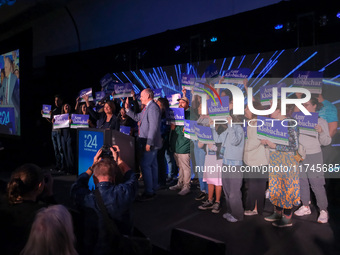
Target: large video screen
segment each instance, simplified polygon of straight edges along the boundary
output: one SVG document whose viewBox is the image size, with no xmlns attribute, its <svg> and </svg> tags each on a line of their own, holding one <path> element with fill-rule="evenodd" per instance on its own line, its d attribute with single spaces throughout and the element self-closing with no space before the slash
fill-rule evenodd
<svg viewBox="0 0 340 255">
<path fill-rule="evenodd" d="M 20 78 L 19 74 L 20 70 L 19 56 L 19 49 L 3 53 L 0 53 L 0 68 L 1 72 L 0 89 L 0 134 L 10 135 L 14 135 L 19 136 L 21 132 L 20 127 Z"/>
</svg>

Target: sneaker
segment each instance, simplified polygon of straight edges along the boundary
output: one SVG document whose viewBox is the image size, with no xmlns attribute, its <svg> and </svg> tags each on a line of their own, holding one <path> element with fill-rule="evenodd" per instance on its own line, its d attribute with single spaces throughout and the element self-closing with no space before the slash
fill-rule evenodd
<svg viewBox="0 0 340 255">
<path fill-rule="evenodd" d="M 233 223 L 238 221 L 236 218 L 229 213 L 225 213 L 224 215 L 223 213 L 223 218 L 225 218 L 228 222 L 232 222 Z"/>
<path fill-rule="evenodd" d="M 207 196 L 207 194 L 206 193 L 201 191 L 198 195 L 199 196 L 195 197 L 195 200 L 199 201 L 200 200 L 205 200 Z"/>
<path fill-rule="evenodd" d="M 275 212 L 273 214 L 264 218 L 265 220 L 270 222 L 279 221 L 282 217 L 281 215 Z"/>
<path fill-rule="evenodd" d="M 258 214 L 257 210 L 245 210 L 244 213 L 245 216 L 250 216 L 257 215 Z"/>
<path fill-rule="evenodd" d="M 299 216 L 310 215 L 311 213 L 310 207 L 308 206 L 301 206 L 301 207 L 293 213 L 297 216 Z"/>
<path fill-rule="evenodd" d="M 213 205 L 213 201 L 207 200 L 202 204 L 202 205 L 198 207 L 198 209 L 203 210 L 205 210 L 212 209 L 214 204 Z"/>
<path fill-rule="evenodd" d="M 189 192 L 190 194 L 190 188 L 186 187 L 183 187 L 179 193 L 177 194 L 183 196 L 184 196 L 188 194 Z"/>
<path fill-rule="evenodd" d="M 322 210 L 321 209 L 320 214 L 317 221 L 319 223 L 327 223 L 328 221 L 328 212 L 324 210 Z"/>
<path fill-rule="evenodd" d="M 215 202 L 213 205 L 212 209 L 212 213 L 219 213 L 221 209 L 221 204 L 219 202 Z"/>
<path fill-rule="evenodd" d="M 173 186 L 170 186 L 169 189 L 171 190 L 181 190 L 182 188 L 182 186 L 178 184 L 177 184 Z"/>
<path fill-rule="evenodd" d="M 280 220 L 277 221 L 272 223 L 273 226 L 282 228 L 285 227 L 291 227 L 293 225 L 292 222 L 292 218 L 288 219 L 285 215 L 283 215 Z"/>
</svg>

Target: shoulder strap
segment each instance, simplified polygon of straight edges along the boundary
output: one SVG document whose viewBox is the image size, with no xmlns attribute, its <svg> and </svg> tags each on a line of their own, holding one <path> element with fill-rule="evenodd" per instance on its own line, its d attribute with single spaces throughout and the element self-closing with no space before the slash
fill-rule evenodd
<svg viewBox="0 0 340 255">
<path fill-rule="evenodd" d="M 106 227 L 110 234 L 111 234 L 114 236 L 122 236 L 118 229 L 116 224 L 109 216 L 103 200 L 101 195 L 98 189 L 96 188 L 95 187 L 94 193 L 96 197 L 98 205 L 102 214 L 104 218 L 104 222 Z"/>
</svg>

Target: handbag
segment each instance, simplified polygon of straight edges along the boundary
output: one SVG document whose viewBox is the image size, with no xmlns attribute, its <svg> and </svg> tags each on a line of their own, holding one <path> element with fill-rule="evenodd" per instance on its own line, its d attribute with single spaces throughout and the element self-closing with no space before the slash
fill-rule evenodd
<svg viewBox="0 0 340 255">
<path fill-rule="evenodd" d="M 104 220 L 105 227 L 107 231 L 111 238 L 113 247 L 112 251 L 116 254 L 139 255 L 152 255 L 152 245 L 150 239 L 144 236 L 138 229 L 134 228 L 133 232 L 134 236 L 123 235 L 120 233 L 115 222 L 109 216 L 103 200 L 101 195 L 98 189 L 95 189 L 94 192 L 101 212 L 103 216 Z M 138 234 L 138 236 L 135 235 Z"/>
<path fill-rule="evenodd" d="M 298 150 L 297 150 L 295 155 L 294 156 L 295 159 L 299 162 L 303 161 L 306 157 L 306 150 L 304 146 L 300 143 L 299 142 Z"/>
</svg>

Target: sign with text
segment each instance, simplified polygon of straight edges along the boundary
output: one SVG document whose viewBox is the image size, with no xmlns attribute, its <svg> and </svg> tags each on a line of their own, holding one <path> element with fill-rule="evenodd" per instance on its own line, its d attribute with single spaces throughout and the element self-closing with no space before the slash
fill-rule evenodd
<svg viewBox="0 0 340 255">
<path fill-rule="evenodd" d="M 89 117 L 89 115 L 76 114 L 72 114 L 71 117 L 72 122 L 71 123 L 71 128 L 87 128 L 89 127 L 88 123 Z"/>
<path fill-rule="evenodd" d="M 58 115 L 54 115 L 54 118 L 53 129 L 68 128 L 70 124 L 69 121 L 69 114 L 62 114 Z"/>
<path fill-rule="evenodd" d="M 131 92 L 133 89 L 132 83 L 126 83 L 124 84 L 116 84 L 114 87 L 114 89 L 115 93 L 114 98 L 131 97 L 132 97 Z"/>
<path fill-rule="evenodd" d="M 230 83 L 243 84 L 243 80 L 249 77 L 251 70 L 248 68 L 240 68 L 238 69 L 232 69 L 225 71 L 223 76 L 224 78 L 222 82 L 223 83 Z"/>
<path fill-rule="evenodd" d="M 102 146 L 104 143 L 104 133 L 99 131 L 95 131 L 83 130 L 79 129 L 81 130 L 78 130 L 78 173 L 79 175 L 87 170 L 93 163 L 93 159 L 97 152 Z M 95 186 L 93 180 L 93 178 L 91 177 L 88 184 L 91 191 Z"/>
<path fill-rule="evenodd" d="M 317 136 L 318 134 L 316 130 L 315 131 L 315 127 L 318 123 L 318 118 L 319 114 L 315 112 L 310 113 L 313 115 L 305 115 L 301 112 L 294 112 L 292 116 L 298 123 L 300 133 L 303 134 L 314 136 Z"/>
<path fill-rule="evenodd" d="M 195 82 L 195 75 L 191 74 L 182 74 L 181 81 L 182 88 L 184 88 L 188 90 L 192 90 L 194 86 Z"/>
<path fill-rule="evenodd" d="M 281 125 L 281 121 L 260 116 L 258 116 L 257 119 L 258 122 L 257 133 L 259 139 L 266 139 L 274 143 L 278 144 L 287 145 L 289 144 L 288 139 L 289 138 L 288 131 L 288 127 Z"/>
<path fill-rule="evenodd" d="M 153 89 L 154 95 L 154 100 L 156 100 L 163 96 L 163 90 L 161 89 Z"/>
<path fill-rule="evenodd" d="M 264 106 L 270 105 L 270 101 L 271 101 L 273 97 L 272 94 L 273 88 L 277 88 L 278 94 L 277 98 L 280 99 L 281 97 L 281 89 L 282 87 L 286 87 L 286 84 L 282 83 L 279 84 L 271 85 L 264 86 L 260 88 L 261 104 Z"/>
<path fill-rule="evenodd" d="M 184 113 L 184 109 L 182 108 L 169 108 L 168 113 L 167 111 L 168 117 L 168 122 L 171 124 L 180 125 L 178 126 L 183 126 L 184 124 L 185 117 Z"/>
<path fill-rule="evenodd" d="M 51 105 L 47 105 L 43 104 L 42 110 L 43 114 L 42 112 L 42 117 L 47 118 L 51 118 L 51 113 L 50 115 L 51 109 Z"/>
<path fill-rule="evenodd" d="M 79 94 L 80 102 L 85 102 L 85 101 L 82 97 L 86 95 L 89 97 L 89 101 L 93 101 L 92 90 L 92 88 L 89 88 L 81 90 Z"/>
<path fill-rule="evenodd" d="M 178 92 L 177 94 L 174 94 L 166 96 L 169 102 L 169 106 L 172 108 L 178 107 L 179 102 L 178 101 L 179 98 L 180 100 L 181 96 Z"/>
<path fill-rule="evenodd" d="M 95 92 L 95 98 L 96 104 L 105 97 L 105 92 L 103 91 L 98 91 L 100 92 Z"/>
<path fill-rule="evenodd" d="M 199 125 L 195 125 L 195 132 L 198 139 L 198 141 L 199 141 L 205 144 L 215 144 L 215 140 L 214 142 L 212 131 L 210 127 L 203 126 Z"/>
<path fill-rule="evenodd" d="M 130 135 L 130 133 L 131 127 L 127 126 L 120 126 L 120 132 L 126 134 L 126 135 Z"/>
<path fill-rule="evenodd" d="M 312 93 L 321 94 L 322 90 L 322 82 L 323 74 L 322 72 L 312 71 L 298 71 L 293 74 L 294 79 L 294 84 L 293 82 L 294 87 L 301 87 L 307 89 Z"/>
<path fill-rule="evenodd" d="M 189 139 L 193 140 L 197 140 L 197 136 L 195 132 L 195 125 L 197 125 L 197 123 L 196 121 L 188 120 L 184 120 L 184 136 Z"/>
<path fill-rule="evenodd" d="M 227 96 L 223 97 L 220 97 L 220 98 L 222 102 L 222 106 L 219 101 L 219 100 L 208 99 L 207 102 L 208 112 L 209 116 L 213 119 L 220 119 L 229 115 L 229 97 Z"/>
</svg>

